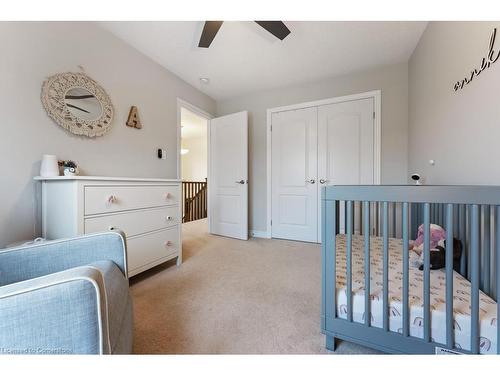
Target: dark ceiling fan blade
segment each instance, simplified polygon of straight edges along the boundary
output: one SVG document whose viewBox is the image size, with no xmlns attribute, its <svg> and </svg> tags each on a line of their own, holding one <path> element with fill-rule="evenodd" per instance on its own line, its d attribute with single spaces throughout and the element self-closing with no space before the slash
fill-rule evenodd
<svg viewBox="0 0 500 375">
<path fill-rule="evenodd" d="M 203 29 L 198 46 L 199 47 L 204 48 L 208 48 L 211 44 L 217 33 L 222 25 L 223 21 L 206 21 L 204 25 Z"/>
<path fill-rule="evenodd" d="M 279 39 L 282 40 L 288 36 L 291 32 L 290 31 L 285 24 L 281 21 L 254 21 L 259 25 Z"/>
</svg>

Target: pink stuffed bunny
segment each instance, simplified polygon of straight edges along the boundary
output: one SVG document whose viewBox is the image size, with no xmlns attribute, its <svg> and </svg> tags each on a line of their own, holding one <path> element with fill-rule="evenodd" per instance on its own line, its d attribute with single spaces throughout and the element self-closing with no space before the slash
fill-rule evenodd
<svg viewBox="0 0 500 375">
<path fill-rule="evenodd" d="M 430 224 L 430 249 L 435 249 L 440 243 L 446 239 L 446 231 L 440 226 L 436 224 Z M 411 249 L 418 253 L 423 252 L 424 232 L 424 226 L 423 224 L 419 226 L 416 240 L 410 245 Z"/>
</svg>

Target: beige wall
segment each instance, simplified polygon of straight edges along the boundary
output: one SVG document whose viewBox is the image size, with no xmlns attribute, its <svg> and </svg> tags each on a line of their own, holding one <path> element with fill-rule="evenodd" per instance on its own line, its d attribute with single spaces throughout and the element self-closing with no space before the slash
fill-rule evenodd
<svg viewBox="0 0 500 375">
<path fill-rule="evenodd" d="M 207 177 L 207 168 L 208 164 L 207 155 L 207 136 L 199 137 L 182 139 L 182 147 L 190 151 L 186 154 L 181 156 L 182 174 L 182 179 L 188 181 L 204 181 Z"/>
<path fill-rule="evenodd" d="M 91 23 L 18 23 L 0 22 L 0 44 L 2 48 L 2 57 L 0 61 L 0 104 L 1 108 L 0 165 L 0 247 L 12 242 L 30 238 L 40 233 L 39 189 L 32 179 L 39 171 L 39 160 L 43 153 L 56 154 L 59 158 L 76 160 L 85 174 L 94 175 L 148 177 L 176 177 L 177 170 L 176 129 L 176 99 L 179 97 L 211 113 L 216 112 L 214 101 L 95 24 Z M 111 131 L 100 139 L 90 139 L 71 135 L 48 118 L 40 102 L 40 87 L 46 77 L 55 73 L 69 71 L 78 71 L 78 65 L 82 65 L 87 73 L 104 87 L 112 99 L 115 109 L 115 117 Z M 131 105 L 137 105 L 144 129 L 138 130 L 124 126 Z M 167 160 L 157 160 L 156 151 L 158 147 L 167 148 Z"/>
<path fill-rule="evenodd" d="M 266 231 L 266 109 L 274 107 L 381 89 L 382 93 L 382 183 L 405 183 L 407 178 L 408 116 L 408 65 L 403 63 L 344 76 L 324 80 L 317 82 L 261 92 L 217 103 L 217 114 L 222 115 L 243 110 L 249 110 L 249 184 L 250 193 L 249 222 L 251 230 Z"/>
<path fill-rule="evenodd" d="M 500 60 L 488 69 L 484 71 L 462 90 L 455 92 L 453 88 L 455 82 L 469 75 L 471 70 L 480 67 L 482 58 L 488 55 L 490 36 L 494 27 L 500 28 L 500 22 L 430 22 L 409 62 L 409 170 L 418 172 L 425 177 L 427 184 L 500 184 L 500 149 L 499 145 L 500 131 L 500 108 L 499 99 L 500 77 Z M 500 35 L 497 34 L 495 51 L 500 50 Z M 429 164 L 430 158 L 436 161 L 434 167 Z"/>
</svg>

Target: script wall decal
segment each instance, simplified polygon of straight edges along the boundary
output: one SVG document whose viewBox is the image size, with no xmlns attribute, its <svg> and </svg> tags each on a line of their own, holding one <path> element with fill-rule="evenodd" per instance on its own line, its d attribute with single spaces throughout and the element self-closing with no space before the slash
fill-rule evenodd
<svg viewBox="0 0 500 375">
<path fill-rule="evenodd" d="M 470 83 L 475 77 L 480 75 L 483 71 L 489 68 L 499 59 L 500 55 L 500 51 L 495 51 L 496 28 L 494 28 L 492 34 L 490 38 L 489 49 L 487 56 L 482 58 L 481 62 L 480 67 L 472 70 L 470 75 L 458 81 L 454 85 L 454 90 L 457 91 L 464 88 L 464 86 Z"/>
</svg>

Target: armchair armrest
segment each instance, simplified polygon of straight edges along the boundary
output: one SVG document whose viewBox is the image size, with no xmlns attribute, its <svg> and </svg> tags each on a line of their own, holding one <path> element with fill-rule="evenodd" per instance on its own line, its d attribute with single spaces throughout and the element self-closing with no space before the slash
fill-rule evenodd
<svg viewBox="0 0 500 375">
<path fill-rule="evenodd" d="M 9 284 L 42 276 L 102 260 L 112 260 L 127 278 L 127 258 L 125 236 L 122 232 L 114 231 L 89 235 L 68 239 L 49 241 L 0 251 L 0 286 Z"/>
<path fill-rule="evenodd" d="M 108 325 L 108 313 L 103 278 L 99 270 L 91 266 L 83 266 L 37 278 L 0 287 L 0 354 L 101 354 L 110 352 L 110 345 Z"/>
</svg>

